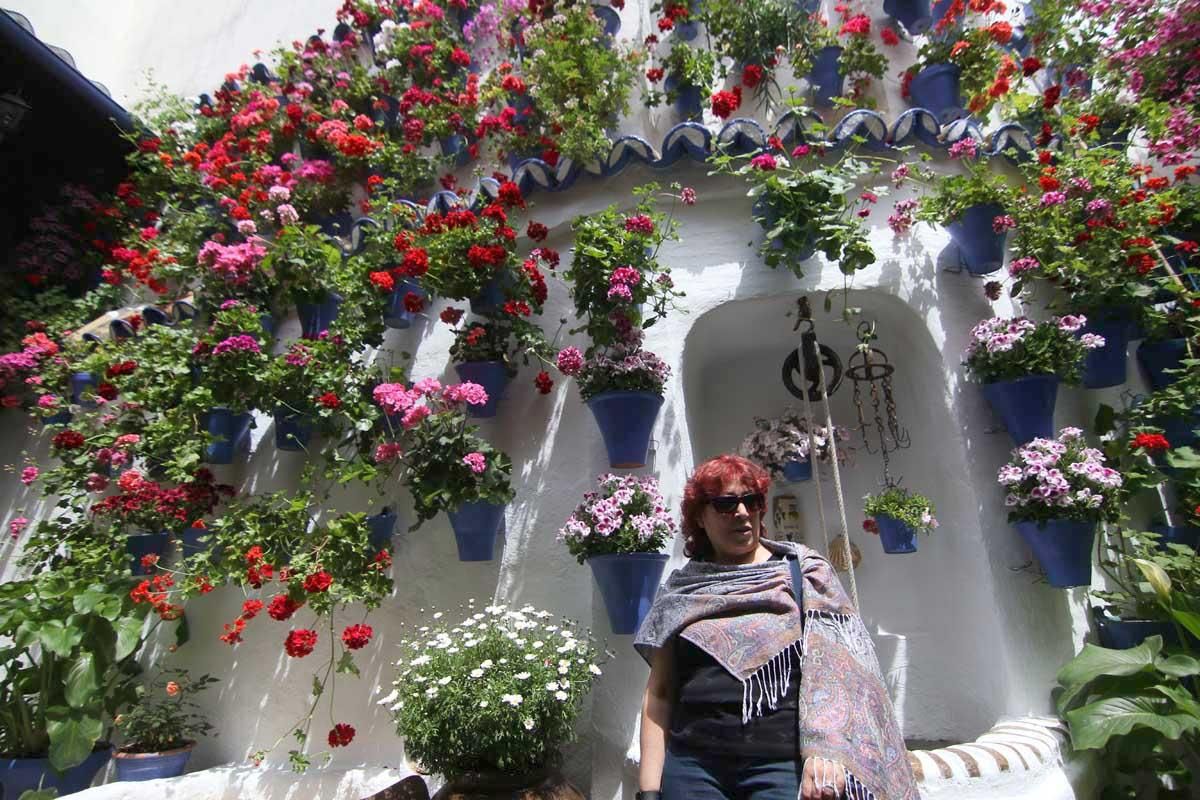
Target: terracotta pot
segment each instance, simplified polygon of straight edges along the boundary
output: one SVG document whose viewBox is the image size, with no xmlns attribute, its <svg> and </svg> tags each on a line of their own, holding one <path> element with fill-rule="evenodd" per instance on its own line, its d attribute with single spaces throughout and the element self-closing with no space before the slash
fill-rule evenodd
<svg viewBox="0 0 1200 800">
<path fill-rule="evenodd" d="M 538 772 L 515 776 L 501 773 L 473 773 L 459 777 L 448 783 L 434 795 L 433 800 L 586 800 L 584 795 L 572 785 L 556 770 L 545 770 Z"/>
</svg>

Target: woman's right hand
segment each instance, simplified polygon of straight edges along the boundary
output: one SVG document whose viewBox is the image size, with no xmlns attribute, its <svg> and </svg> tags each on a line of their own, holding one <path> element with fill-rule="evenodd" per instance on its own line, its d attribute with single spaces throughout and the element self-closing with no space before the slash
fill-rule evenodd
<svg viewBox="0 0 1200 800">
<path fill-rule="evenodd" d="M 845 791 L 845 770 L 842 764 L 836 761 L 817 757 L 809 757 L 804 761 L 801 778 L 800 800 L 837 800 L 842 797 Z"/>
</svg>

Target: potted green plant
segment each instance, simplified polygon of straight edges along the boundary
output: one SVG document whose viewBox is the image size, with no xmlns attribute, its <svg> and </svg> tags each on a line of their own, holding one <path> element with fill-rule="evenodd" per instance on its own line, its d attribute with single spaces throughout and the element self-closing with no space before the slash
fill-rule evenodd
<svg viewBox="0 0 1200 800">
<path fill-rule="evenodd" d="M 115 724 L 123 739 L 123 743 L 114 754 L 118 781 L 138 781 L 181 776 L 198 738 L 210 734 L 212 727 L 193 698 L 218 680 L 206 674 L 193 680 L 185 669 L 166 669 L 158 672 L 155 677 L 139 688 L 139 700 L 115 719 Z"/>
<path fill-rule="evenodd" d="M 1006 211 L 1012 204 L 1012 192 L 1002 174 L 990 170 L 986 165 L 973 159 L 977 149 L 976 141 L 968 137 L 950 148 L 952 157 L 968 157 L 966 174 L 927 175 L 933 191 L 921 197 L 916 215 L 918 220 L 944 226 L 956 247 L 960 261 L 972 275 L 984 275 L 997 271 L 1004 263 L 1006 233 L 1009 227 Z"/>
<path fill-rule="evenodd" d="M 263 261 L 263 268 L 274 274 L 280 292 L 287 295 L 295 304 L 300 318 L 303 338 L 313 339 L 330 327 L 337 318 L 343 299 L 341 292 L 342 252 L 314 225 L 290 225 L 280 230 Z"/>
<path fill-rule="evenodd" d="M 734 69 L 741 72 L 741 84 L 759 93 L 778 94 L 778 85 L 774 75 L 780 52 L 790 53 L 795 43 L 795 32 L 803 28 L 806 9 L 790 0 L 750 0 L 746 3 L 735 0 L 707 0 L 699 5 L 699 21 L 703 22 L 713 52 L 732 59 Z M 721 76 L 726 77 L 730 70 L 723 59 L 718 59 Z M 804 78 L 808 71 L 796 69 L 796 78 Z"/>
<path fill-rule="evenodd" d="M 582 399 L 592 411 L 602 434 L 611 468 L 633 468 L 645 466 L 651 434 L 661 405 L 670 368 L 657 355 L 642 348 L 642 331 L 631 327 L 621 340 L 608 347 L 600 348 L 587 358 L 575 346 L 564 348 L 557 356 L 558 369 L 565 375 L 576 377 Z"/>
<path fill-rule="evenodd" d="M 264 399 L 260 378 L 266 371 L 270 357 L 264 350 L 265 338 L 255 308 L 236 301 L 228 301 L 215 315 L 207 331 L 202 334 L 193 352 L 197 378 L 203 393 L 197 392 L 197 402 L 207 407 L 203 426 L 215 440 L 207 447 L 206 460 L 215 464 L 231 464 L 234 453 L 246 444 L 253 419 L 251 411 L 259 406 Z"/>
<path fill-rule="evenodd" d="M 1107 466 L 1103 452 L 1088 446 L 1078 428 L 1066 427 L 1054 438 L 1037 438 L 1013 450 L 1013 458 L 998 472 L 998 481 L 1007 491 L 1005 504 L 1009 509 L 1008 518 L 1032 549 L 1050 584 L 1057 588 L 1091 584 L 1091 556 L 1096 524 L 1103 520 L 1114 521 L 1120 514 L 1119 503 L 1124 482 L 1121 473 Z"/>
<path fill-rule="evenodd" d="M 944 125 L 973 113 L 984 113 L 1008 88 L 1008 79 L 1001 76 L 1002 52 L 999 46 L 1000 39 L 1011 36 L 1011 26 L 1005 28 L 994 25 L 983 27 L 974 27 L 956 36 L 929 38 L 918 51 L 916 62 L 902 76 L 901 93 L 916 107 L 927 109 L 937 116 L 939 123 Z"/>
<path fill-rule="evenodd" d="M 666 75 L 662 91 L 654 89 L 645 94 L 645 104 L 649 107 L 655 107 L 664 101 L 673 104 L 680 117 L 687 120 L 695 120 L 701 118 L 704 101 L 711 93 L 715 85 L 717 62 L 714 52 L 706 48 L 692 46 L 685 41 L 672 37 L 669 52 L 661 61 L 661 66 L 648 70 L 647 74 L 654 82 Z"/>
<path fill-rule="evenodd" d="M 1015 444 L 1021 445 L 1037 437 L 1048 438 L 1053 437 L 1053 421 L 1059 383 L 1075 384 L 1079 382 L 1081 366 L 1086 352 L 1103 345 L 1103 338 L 1091 333 L 1080 334 L 1087 321 L 1084 316 L 1068 315 L 1037 323 L 1024 317 L 1010 319 L 992 318 L 980 322 L 972 329 L 964 363 L 972 377 L 983 384 L 983 391 L 993 409 L 1001 417 Z"/>
<path fill-rule="evenodd" d="M 810 480 L 812 476 L 812 455 L 825 464 L 832 463 L 833 451 L 830 439 L 836 437 L 839 463 L 845 463 L 854 449 L 849 444 L 850 434 L 844 427 L 835 425 L 832 438 L 825 426 L 811 425 L 803 415 L 789 408 L 777 419 L 754 417 L 755 430 L 743 439 L 738 452 L 768 470 L 775 476 L 780 476 L 792 483 Z"/>
<path fill-rule="evenodd" d="M 882 80 L 888 60 L 874 45 L 870 36 L 870 19 L 865 15 L 844 13 L 845 19 L 836 32 L 819 14 L 809 14 L 797 31 L 795 44 L 789 55 L 796 75 L 805 75 L 814 95 L 814 104 L 820 107 L 829 107 L 845 95 L 845 79 L 853 77 L 852 100 L 842 100 L 847 106 L 863 98 L 866 85 L 870 78 Z"/>
<path fill-rule="evenodd" d="M 917 551 L 916 533 L 929 533 L 938 527 L 933 503 L 925 496 L 897 485 L 889 485 L 883 491 L 867 495 L 864 499 L 864 512 L 870 520 L 863 525 L 869 531 L 878 534 L 885 553 L 894 554 L 912 553 Z"/>
<path fill-rule="evenodd" d="M 487 393 L 488 402 L 480 406 L 467 406 L 468 414 L 473 417 L 493 417 L 509 381 L 517 372 L 517 358 L 527 365 L 531 356 L 543 363 L 550 364 L 553 352 L 540 327 L 518 315 L 505 315 L 497 318 L 462 325 L 455 330 L 455 337 L 450 349 L 450 354 L 460 380 L 481 385 Z"/>
<path fill-rule="evenodd" d="M 111 747 L 106 740 L 117 710 L 136 699 L 138 654 L 145 639 L 143 630 L 148 608 L 132 599 L 127 579 L 99 578 L 76 563 L 45 571 L 32 578 L 0 584 L 0 634 L 9 644 L 0 657 L 0 784 L 6 797 L 19 797 L 27 790 L 52 787 L 64 795 L 85 789 L 110 756 Z M 109 560 L 110 567 L 122 557 L 118 555 Z"/>
<path fill-rule="evenodd" d="M 277 449 L 293 451 L 308 449 L 311 436 L 315 433 L 336 440 L 344 433 L 355 428 L 369 406 L 367 399 L 368 371 L 353 358 L 354 353 L 349 341 L 339 336 L 293 342 L 286 352 L 272 358 L 267 371 L 261 378 L 267 387 L 264 396 L 274 400 L 275 440 Z"/>
<path fill-rule="evenodd" d="M 483 406 L 489 399 L 483 387 L 469 382 L 444 387 L 436 380 L 424 379 L 409 389 L 402 384 L 382 384 L 374 389 L 374 397 L 385 413 L 400 417 L 402 429 L 398 442 L 404 453 L 405 468 L 402 479 L 412 494 L 417 520 L 409 529 L 414 530 L 441 511 L 448 512 L 457 543 L 460 561 L 489 561 L 494 558 L 496 537 L 502 530 L 505 506 L 515 495 L 511 485 L 511 463 L 508 457 L 480 436 L 476 427 L 468 424 L 466 406 Z"/>
<path fill-rule="evenodd" d="M 869 213 L 869 206 L 886 190 L 880 187 L 864 194 L 858 190 L 858 181 L 872 171 L 875 160 L 842 153 L 831 164 L 815 164 L 816 153 L 804 144 L 796 146 L 789 158 L 766 151 L 753 156 L 716 155 L 712 160 L 715 171 L 744 177 L 751 186 L 750 195 L 755 198 L 752 217 L 766 233 L 757 250 L 770 268 L 787 267 L 798 277 L 803 277 L 803 264 L 819 249 L 847 277 L 875 262 L 875 256 L 861 212 Z"/>
<path fill-rule="evenodd" d="M 519 611 L 495 604 L 479 610 L 469 601 L 464 619 L 456 624 L 434 618 L 418 639 L 404 641 L 393 692 L 380 701 L 391 708 L 408 753 L 424 770 L 445 776 L 449 784 L 436 797 L 446 800 L 456 792 L 486 797 L 518 793 L 533 797 L 583 797 L 556 773 L 560 760 L 559 746 L 572 739 L 575 720 L 595 676 L 601 673 L 588 632 L 580 632 L 573 623 L 527 606 Z M 470 641 L 470 646 L 444 647 L 441 641 Z"/>
<path fill-rule="evenodd" d="M 603 598 L 613 633 L 621 635 L 635 634 L 652 603 L 669 556 L 660 552 L 677 530 L 654 478 L 605 474 L 598 478 L 598 490 L 588 493 L 559 531 L 558 537 L 578 561 L 589 565 Z"/>
</svg>

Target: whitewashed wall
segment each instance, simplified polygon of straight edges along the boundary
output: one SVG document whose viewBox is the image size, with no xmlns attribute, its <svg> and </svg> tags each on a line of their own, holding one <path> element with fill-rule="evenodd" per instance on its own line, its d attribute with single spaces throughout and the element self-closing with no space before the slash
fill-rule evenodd
<svg viewBox="0 0 1200 800">
<path fill-rule="evenodd" d="M 1015 313 L 1007 301 L 989 305 L 976 278 L 943 270 L 950 263 L 945 232 L 923 226 L 898 242 L 884 224 L 891 203 L 885 200 L 872 216 L 878 264 L 856 277 L 849 301 L 878 322 L 879 342 L 896 366 L 894 384 L 901 422 L 911 431 L 912 447 L 893 455 L 893 474 L 936 501 L 941 527 L 914 555 L 885 556 L 874 538 L 861 532 L 861 499 L 882 477 L 880 460 L 861 449 L 842 475 L 849 528 L 865 557 L 857 575 L 861 603 L 908 739 L 971 740 L 1002 716 L 1049 713 L 1054 673 L 1077 649 L 1085 632 L 1084 589 L 1054 590 L 1019 569 L 1031 556 L 1008 524 L 994 477 L 1010 446 L 976 387 L 965 382 L 959 362 L 969 329 L 982 316 Z M 338 717 L 359 729 L 354 746 L 336 754 L 337 764 L 400 764 L 403 749 L 387 714 L 375 707 L 376 687 L 389 682 L 395 643 L 424 608 L 452 609 L 469 598 L 533 605 L 584 621 L 617 655 L 598 682 L 569 755 L 568 772 L 593 799 L 631 797 L 636 787 L 637 713 L 647 671 L 625 637 L 612 636 L 590 577 L 555 540 L 556 530 L 607 463 L 599 432 L 572 384 L 559 382 L 551 396 L 538 395 L 524 372 L 505 397 L 498 418 L 481 423 L 489 438 L 512 457 L 517 497 L 509 509 L 503 557 L 489 564 L 459 563 L 445 516 L 395 540 L 395 595 L 370 619 L 378 635 L 359 658 L 363 678 L 338 681 Z M 535 195 L 531 215 L 552 227 L 550 245 L 568 253 L 571 217 L 630 200 L 632 187 L 651 179 L 694 186 L 701 202 L 679 213 L 682 242 L 666 244 L 660 254 L 686 292 L 685 311 L 649 330 L 646 346 L 670 363 L 673 373 L 656 430 L 654 460 L 644 471 L 659 476 L 669 501 L 677 506 L 687 476 L 700 460 L 735 448 L 756 415 L 775 415 L 792 401 L 779 379 L 781 362 L 796 342 L 789 312 L 799 294 L 810 293 L 818 310 L 821 293 L 842 286 L 837 269 L 814 257 L 804 280 L 766 268 L 746 242 L 759 238 L 742 185 L 682 161 L 665 175 L 638 166 L 606 181 L 583 179 L 568 193 Z M 333 26 L 334 0 L 149 4 L 106 0 L 8 2 L 27 15 L 44 41 L 68 47 L 86 74 L 107 84 L 119 100 L 130 101 L 145 65 L 181 94 L 209 90 L 256 49 Z M 242 595 L 221 589 L 189 605 L 193 641 L 169 660 L 224 677 L 206 700 L 221 736 L 201 743 L 192 765 L 197 768 L 238 759 L 286 734 L 305 708 L 314 662 L 286 658 L 281 647 L 286 628 L 262 616 L 248 625 L 245 643 L 232 650 L 216 640 L 223 623 L 238 615 Z M 25 454 L 44 460 L 47 439 L 10 412 L 0 416 L 4 476 L 0 485 L 0 523 L 46 511 L 16 478 Z M 251 493 L 296 486 L 303 456 L 275 451 L 269 420 L 260 416 L 251 456 L 241 464 L 216 468 L 219 477 Z M 406 350 L 414 355 L 414 376 L 453 379 L 448 354 L 450 332 L 436 320 L 439 303 L 421 326 L 389 333 L 381 359 Z M 840 532 L 835 493 L 827 482 L 790 488 L 803 503 L 807 543 L 821 546 L 815 492 L 823 492 L 830 540 Z M 1093 392 L 1067 388 L 1060 396 L 1057 423 L 1086 425 L 1097 401 L 1118 402 L 1120 389 Z M 818 311 L 818 335 L 846 359 L 854 349 L 853 329 Z M 657 143 L 673 121 L 669 114 L 637 112 L 623 127 Z M 545 319 L 550 331 L 571 311 L 565 288 L 552 283 Z M 631 3 L 622 16 L 638 40 L 649 30 L 647 7 Z M 832 401 L 836 423 L 854 423 L 848 381 Z M 333 497 L 338 510 L 360 510 L 377 501 L 354 491 Z M 0 578 L 12 578 L 16 544 L 0 542 Z M 883 113 L 891 121 L 902 109 L 891 80 Z M 408 500 L 397 486 L 388 496 L 412 519 Z M 322 740 L 327 715 L 321 710 L 314 731 Z M 281 332 L 286 339 L 299 334 L 294 318 Z M 681 543 L 676 542 L 671 567 L 683 564 Z M 877 5 L 868 9 L 879 24 L 884 18 Z"/>
</svg>

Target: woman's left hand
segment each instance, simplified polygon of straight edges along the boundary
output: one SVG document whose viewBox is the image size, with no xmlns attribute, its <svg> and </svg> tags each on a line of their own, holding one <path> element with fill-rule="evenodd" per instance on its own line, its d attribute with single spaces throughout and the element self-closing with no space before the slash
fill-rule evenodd
<svg viewBox="0 0 1200 800">
<path fill-rule="evenodd" d="M 839 800 L 845 791 L 845 770 L 841 763 L 817 757 L 810 757 L 805 760 L 802 770 L 800 800 Z"/>
</svg>

